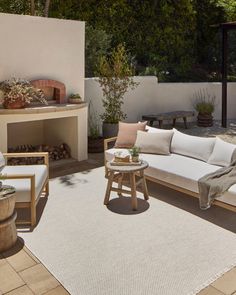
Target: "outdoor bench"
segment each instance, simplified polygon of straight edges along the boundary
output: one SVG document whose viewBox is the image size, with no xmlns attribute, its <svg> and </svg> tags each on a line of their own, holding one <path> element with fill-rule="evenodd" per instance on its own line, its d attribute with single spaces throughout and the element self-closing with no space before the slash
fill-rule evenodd
<svg viewBox="0 0 236 295">
<path fill-rule="evenodd" d="M 182 118 L 184 122 L 185 127 L 187 130 L 187 119 L 188 117 L 192 117 L 194 116 L 194 112 L 192 111 L 172 111 L 174 112 L 159 113 L 161 114 L 153 115 L 144 115 L 142 116 L 142 120 L 148 121 L 149 126 L 153 126 L 154 121 L 158 121 L 160 129 L 161 127 L 162 129 L 163 121 L 166 120 L 173 120 L 173 126 L 174 128 L 177 119 Z"/>
<path fill-rule="evenodd" d="M 174 129 L 174 133 L 171 141 L 170 154 L 168 155 L 141 153 L 140 158 L 148 163 L 149 167 L 144 171 L 146 179 L 160 184 L 194 197 L 199 197 L 198 180 L 202 177 L 209 173 L 212 173 L 226 165 L 222 163 L 214 164 L 209 163 L 209 160 L 214 154 L 215 162 L 217 157 L 222 158 L 226 158 L 229 163 L 236 145 L 225 142 L 217 138 L 205 138 L 184 134 Z M 234 184 L 222 195 L 214 200 L 213 204 L 235 212 L 236 212 L 236 184 Z M 127 149 L 110 147 L 110 143 L 115 141 L 116 137 L 104 140 L 105 164 L 106 169 L 106 162 L 112 160 L 117 152 L 127 152 Z M 165 132 L 162 130 L 148 126 L 147 129 L 149 133 L 161 132 Z M 108 171 L 105 169 L 106 175 L 107 176 Z M 216 144 L 217 148 L 215 150 L 214 148 Z"/>
</svg>

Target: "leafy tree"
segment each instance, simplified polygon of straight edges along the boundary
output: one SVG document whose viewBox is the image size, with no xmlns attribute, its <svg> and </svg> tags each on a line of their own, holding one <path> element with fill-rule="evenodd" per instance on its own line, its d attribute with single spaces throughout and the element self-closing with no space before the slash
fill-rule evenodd
<svg viewBox="0 0 236 295">
<path fill-rule="evenodd" d="M 102 101 L 104 109 L 104 113 L 100 116 L 104 123 L 117 123 L 122 120 L 126 118 L 126 114 L 122 111 L 122 106 L 124 103 L 124 96 L 128 89 L 129 88 L 134 89 L 138 84 L 133 79 L 134 70 L 130 62 L 124 46 L 120 43 L 112 52 L 110 56 L 102 56 L 100 59 L 97 71 L 98 77 L 98 81 L 102 89 L 103 93 L 103 99 Z"/>
<path fill-rule="evenodd" d="M 110 50 L 111 42 L 111 36 L 107 34 L 104 30 L 100 29 L 93 28 L 92 26 L 86 25 L 86 32 L 85 39 L 86 37 L 85 48 L 85 56 L 86 54 L 85 63 L 85 67 L 86 77 L 90 77 L 94 76 L 96 69 L 97 64 L 98 66 L 99 61 L 102 56 L 107 55 L 109 48 Z"/>
<path fill-rule="evenodd" d="M 55 0 L 51 1 L 45 0 L 0 0 L 0 11 L 3 12 L 24 14 L 47 15 L 51 17 L 86 21 L 88 25 L 95 30 L 93 34 L 92 30 L 87 32 L 88 36 L 87 40 L 91 39 L 95 41 L 94 49 L 91 42 L 88 46 L 86 53 L 89 59 L 86 70 L 87 75 L 92 75 L 101 46 L 101 51 L 108 51 L 110 46 L 114 48 L 121 43 L 125 43 L 127 48 L 136 64 L 137 74 L 155 74 L 162 80 L 169 81 L 192 80 L 203 81 L 219 77 L 220 53 L 220 37 L 219 30 L 211 27 L 212 24 L 236 20 L 236 0 L 152 0 L 146 1 L 134 0 L 130 1 L 124 0 Z M 230 61 L 231 65 L 235 63 L 234 51 L 230 49 Z M 233 46 L 235 37 L 231 37 L 230 46 Z M 96 39 L 96 30 L 101 39 Z M 236 67 L 230 66 L 230 71 Z M 104 35 L 108 34 L 109 38 Z"/>
</svg>

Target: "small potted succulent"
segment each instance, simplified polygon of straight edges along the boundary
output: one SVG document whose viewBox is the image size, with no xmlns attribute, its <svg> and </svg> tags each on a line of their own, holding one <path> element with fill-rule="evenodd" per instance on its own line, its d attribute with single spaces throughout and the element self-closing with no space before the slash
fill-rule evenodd
<svg viewBox="0 0 236 295">
<path fill-rule="evenodd" d="M 208 93 L 207 90 L 200 90 L 194 94 L 194 107 L 197 112 L 198 112 L 197 121 L 197 125 L 201 127 L 209 127 L 213 126 L 213 118 L 212 113 L 214 112 L 215 108 L 215 96 Z"/>
<path fill-rule="evenodd" d="M 140 148 L 136 146 L 133 146 L 130 150 L 129 148 L 129 152 L 131 156 L 131 161 L 134 162 L 139 162 L 139 158 Z"/>
<path fill-rule="evenodd" d="M 19 78 L 14 78 L 0 82 L 0 89 L 3 93 L 2 103 L 4 108 L 13 109 L 24 108 L 30 104 L 33 100 L 37 100 L 42 103 L 44 104 L 48 104 L 42 91 L 42 90 L 36 88 L 27 80 Z"/>
<path fill-rule="evenodd" d="M 71 94 L 68 99 L 68 102 L 74 104 L 78 104 L 82 103 L 82 100 L 81 96 L 77 93 L 75 94 Z"/>
</svg>

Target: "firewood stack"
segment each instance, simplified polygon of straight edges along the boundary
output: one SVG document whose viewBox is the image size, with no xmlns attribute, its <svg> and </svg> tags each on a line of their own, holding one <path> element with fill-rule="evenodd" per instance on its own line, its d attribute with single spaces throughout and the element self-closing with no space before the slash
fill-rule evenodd
<svg viewBox="0 0 236 295">
<path fill-rule="evenodd" d="M 62 143 L 61 145 L 55 146 L 43 145 L 45 144 L 35 146 L 31 145 L 22 145 L 18 146 L 15 148 L 9 148 L 8 151 L 9 153 L 13 152 L 13 153 L 17 152 L 21 153 L 30 152 L 48 152 L 49 154 L 49 160 L 51 161 L 55 161 L 63 159 L 67 159 L 71 157 L 71 152 L 70 148 L 66 143 Z M 8 165 L 26 165 L 43 164 L 44 162 L 43 158 L 41 157 L 34 158 L 29 157 L 25 158 L 21 158 L 9 158 L 8 161 Z"/>
</svg>

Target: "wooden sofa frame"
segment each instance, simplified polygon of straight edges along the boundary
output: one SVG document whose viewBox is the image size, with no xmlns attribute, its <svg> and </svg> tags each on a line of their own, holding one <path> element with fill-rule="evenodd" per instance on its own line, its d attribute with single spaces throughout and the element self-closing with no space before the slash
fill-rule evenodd
<svg viewBox="0 0 236 295">
<path fill-rule="evenodd" d="M 189 196 L 191 196 L 199 198 L 199 194 L 195 192 L 193 192 L 189 190 L 173 184 L 160 180 L 150 176 L 146 176 L 144 177 L 150 181 L 157 183 L 172 189 L 183 193 Z M 106 159 L 105 155 L 105 151 L 108 150 L 109 146 L 110 143 L 114 142 L 117 138 L 118 137 L 111 137 L 113 138 L 108 138 L 104 140 L 104 159 L 105 173 L 105 177 L 109 176 L 108 175 L 108 170 L 106 167 L 107 160 Z M 216 205 L 218 206 L 234 212 L 236 212 L 236 206 L 225 203 L 219 200 L 214 200 L 212 204 L 212 205 Z"/>
<path fill-rule="evenodd" d="M 28 202 L 16 202 L 15 208 L 29 208 L 30 210 L 30 221 L 26 220 L 19 220 L 15 223 L 20 224 L 30 224 L 32 228 L 33 227 L 35 226 L 36 222 L 36 207 L 40 198 L 41 194 L 44 192 L 46 197 L 47 196 L 49 195 L 49 160 L 48 153 L 46 152 L 35 152 L 31 153 L 3 153 L 3 155 L 6 159 L 14 157 L 16 158 L 25 157 L 41 157 L 44 159 L 44 163 L 47 167 L 48 173 L 48 175 L 43 185 L 39 194 L 36 200 L 35 181 L 35 174 L 21 174 L 13 175 L 15 174 L 8 175 L 4 175 L 4 179 L 30 179 L 31 193 L 31 200 Z"/>
</svg>

